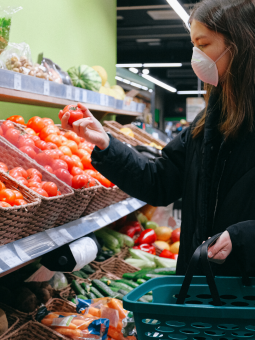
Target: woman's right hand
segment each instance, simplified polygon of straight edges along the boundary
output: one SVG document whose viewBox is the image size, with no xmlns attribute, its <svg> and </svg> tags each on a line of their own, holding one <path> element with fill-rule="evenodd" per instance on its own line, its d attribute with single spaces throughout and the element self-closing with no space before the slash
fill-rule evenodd
<svg viewBox="0 0 255 340">
<path fill-rule="evenodd" d="M 68 112 L 64 114 L 61 120 L 62 128 L 74 131 L 77 135 L 83 138 L 90 143 L 95 144 L 98 148 L 102 150 L 106 149 L 109 145 L 110 140 L 108 134 L 104 130 L 101 124 L 91 113 L 85 106 L 78 102 L 78 106 L 83 112 L 84 118 L 76 121 L 71 126 L 68 122 L 70 115 Z"/>
</svg>

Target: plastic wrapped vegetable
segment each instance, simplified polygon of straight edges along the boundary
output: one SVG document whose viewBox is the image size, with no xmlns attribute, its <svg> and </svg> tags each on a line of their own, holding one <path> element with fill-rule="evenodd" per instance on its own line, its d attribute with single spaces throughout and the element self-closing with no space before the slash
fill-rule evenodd
<svg viewBox="0 0 255 340">
<path fill-rule="evenodd" d="M 11 24 L 11 19 L 12 15 L 22 9 L 22 7 L 10 7 L 12 6 L 5 7 L 1 7 L 0 5 L 0 55 L 7 46 L 9 41 L 9 40 Z"/>
</svg>

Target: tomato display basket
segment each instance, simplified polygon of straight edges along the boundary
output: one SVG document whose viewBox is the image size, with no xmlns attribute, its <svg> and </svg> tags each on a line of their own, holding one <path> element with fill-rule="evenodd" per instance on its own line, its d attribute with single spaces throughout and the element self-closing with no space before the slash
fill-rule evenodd
<svg viewBox="0 0 255 340">
<path fill-rule="evenodd" d="M 39 197 L 25 186 L 15 180 L 5 172 L 0 171 L 0 180 L 5 184 L 6 188 L 20 191 L 28 204 L 21 206 L 15 206 L 7 208 L 0 207 L 0 245 L 3 245 L 28 236 L 32 234 L 36 233 L 36 228 L 34 224 L 34 216 L 40 208 L 41 201 Z M 4 156 L 1 152 L 2 160 Z M 1 151 L 1 146 L 0 148 L 0 153 Z"/>
<path fill-rule="evenodd" d="M 120 129 L 124 128 L 124 126 L 114 121 L 104 121 L 104 128 L 106 132 L 110 132 L 112 135 L 114 137 L 121 141 L 129 144 L 133 146 L 142 145 L 146 144 L 148 140 L 144 140 L 144 142 L 141 141 L 142 138 L 138 139 L 135 137 L 137 137 L 135 133 L 134 132 L 134 137 L 131 137 L 121 132 Z"/>
<path fill-rule="evenodd" d="M 124 297 L 124 307 L 128 310 L 133 311 L 137 329 L 139 340 L 154 338 L 180 340 L 210 340 L 214 339 L 223 340 L 233 340 L 254 339 L 255 335 L 255 278 L 250 279 L 235 277 L 214 277 L 207 256 L 207 252 L 208 246 L 214 242 L 219 235 L 207 241 L 196 250 L 193 256 L 185 276 L 171 276 L 152 279 L 138 287 Z M 137 300 L 151 290 L 154 298 L 151 304 L 139 302 Z M 199 260 L 201 262 L 206 276 L 193 276 Z"/>
<path fill-rule="evenodd" d="M 122 277 L 123 274 L 126 273 L 133 273 L 139 271 L 140 269 L 136 267 L 130 265 L 120 258 L 116 258 L 118 257 L 114 258 L 113 258 L 110 260 L 105 264 L 101 266 L 101 270 L 105 272 L 109 272 L 115 275 Z"/>
<path fill-rule="evenodd" d="M 71 198 L 74 194 L 72 189 L 63 182 L 61 181 L 55 176 L 49 173 L 41 166 L 25 154 L 21 152 L 14 146 L 1 136 L 0 139 L 0 147 L 1 161 L 5 163 L 9 169 L 16 167 L 23 167 L 25 170 L 30 168 L 34 168 L 41 172 L 43 181 L 55 182 L 62 194 L 63 195 L 52 197 L 44 197 L 27 188 L 28 191 L 41 199 L 41 203 L 35 214 L 33 216 L 33 222 L 31 222 L 33 228 L 33 232 L 40 232 L 50 228 L 54 227 L 56 221 L 60 215 L 67 215 L 68 213 L 67 207 Z"/>
<path fill-rule="evenodd" d="M 142 138 L 143 141 L 146 140 L 146 143 L 150 143 L 152 142 L 156 144 L 162 146 L 160 147 L 165 147 L 166 145 L 167 144 L 162 141 L 153 137 L 152 135 L 148 133 L 144 130 L 139 128 L 136 126 L 132 124 L 128 124 L 123 126 L 124 127 L 130 128 L 135 134 L 136 137 L 134 138 L 138 139 Z"/>
</svg>

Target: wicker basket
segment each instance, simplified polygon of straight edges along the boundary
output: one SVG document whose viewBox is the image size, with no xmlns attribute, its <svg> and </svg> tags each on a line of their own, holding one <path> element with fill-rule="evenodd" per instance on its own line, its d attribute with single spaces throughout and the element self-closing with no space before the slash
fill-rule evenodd
<svg viewBox="0 0 255 340">
<path fill-rule="evenodd" d="M 0 339 L 2 339 L 12 332 L 14 332 L 20 325 L 20 321 L 17 315 L 16 316 L 12 309 L 4 305 L 0 304 L 0 308 L 6 313 L 6 315 L 8 322 L 8 330 L 0 336 Z"/>
<path fill-rule="evenodd" d="M 70 198 L 74 195 L 73 190 L 63 182 L 61 181 L 55 176 L 49 173 L 41 166 L 26 155 L 18 150 L 17 148 L 7 141 L 2 137 L 0 137 L 0 147 L 1 161 L 7 165 L 9 169 L 20 166 L 25 169 L 34 168 L 41 172 L 43 181 L 48 181 L 56 183 L 58 187 L 62 194 L 61 196 L 49 197 L 44 197 L 40 195 L 33 192 L 32 190 L 28 189 L 31 193 L 33 193 L 38 197 L 40 197 L 41 201 L 40 207 L 37 210 L 36 214 L 34 214 L 33 227 L 35 232 L 40 232 L 53 227 L 55 223 L 59 216 L 63 214 L 67 215 L 66 207 L 68 206 Z"/>
<path fill-rule="evenodd" d="M 29 321 L 21 327 L 7 336 L 2 339 L 7 340 L 55 340 L 70 339 L 65 337 L 51 329 L 37 322 Z"/>
<path fill-rule="evenodd" d="M 139 271 L 140 269 L 136 267 L 130 265 L 120 258 L 112 258 L 109 262 L 101 267 L 101 270 L 104 272 L 113 274 L 120 277 L 125 273 L 133 273 Z"/>
<path fill-rule="evenodd" d="M 89 264 L 93 269 L 98 270 L 99 268 L 98 264 L 93 261 L 94 262 L 92 262 Z M 76 276 L 72 273 L 73 274 L 69 274 L 70 278 L 72 278 L 74 280 L 82 279 L 80 277 Z M 90 275 L 89 274 L 88 280 L 90 277 L 90 276 L 94 274 L 94 273 Z"/>
<path fill-rule="evenodd" d="M 6 188 L 17 190 L 21 192 L 24 198 L 28 203 L 28 204 L 21 206 L 15 206 L 7 208 L 0 207 L 0 246 L 14 241 L 28 236 L 37 232 L 37 228 L 34 223 L 34 217 L 37 213 L 40 208 L 41 201 L 39 197 L 29 189 L 12 178 L 12 177 L 1 171 L 0 172 L 0 180 L 5 184 Z"/>
<path fill-rule="evenodd" d="M 130 137 L 120 132 L 120 129 L 124 127 L 122 124 L 120 128 L 119 125 L 119 124 L 114 121 L 104 121 L 104 130 L 107 132 L 112 134 L 112 136 L 119 140 L 119 141 L 127 143 L 133 146 L 141 145 L 145 144 L 140 141 L 141 140 L 136 139 L 136 136 L 132 137 Z M 147 142 L 148 141 L 144 142 L 147 143 Z"/>
<path fill-rule="evenodd" d="M 125 259 L 129 257 L 130 257 L 129 247 L 124 247 L 121 251 L 121 252 L 117 254 L 117 257 L 124 260 Z"/>
<path fill-rule="evenodd" d="M 143 140 L 147 140 L 148 142 L 146 143 L 150 143 L 152 142 L 156 144 L 162 146 L 160 147 L 165 147 L 166 145 L 167 144 L 162 141 L 153 137 L 152 135 L 148 133 L 144 130 L 139 128 L 136 126 L 132 124 L 128 124 L 123 126 L 129 128 L 135 133 L 136 138 L 143 138 Z"/>
<path fill-rule="evenodd" d="M 19 320 L 19 324 L 18 322 L 17 326 L 20 326 L 27 322 L 31 320 L 34 314 L 35 315 L 37 312 L 37 308 L 34 312 L 26 313 L 18 310 L 3 303 L 0 303 L 0 308 L 6 312 L 7 312 L 12 315 L 15 315 Z"/>
<path fill-rule="evenodd" d="M 77 294 L 73 291 L 72 287 L 69 284 L 69 286 L 62 290 L 59 295 L 62 300 L 59 301 L 65 301 L 74 308 L 75 308 L 75 305 L 71 302 L 68 299 L 69 296 L 76 297 Z M 89 280 L 84 280 L 80 278 L 75 280 L 77 281 L 76 282 L 80 284 L 80 283 L 84 282 L 88 283 L 91 281 Z M 95 272 L 94 274 L 91 275 L 95 275 Z"/>
</svg>

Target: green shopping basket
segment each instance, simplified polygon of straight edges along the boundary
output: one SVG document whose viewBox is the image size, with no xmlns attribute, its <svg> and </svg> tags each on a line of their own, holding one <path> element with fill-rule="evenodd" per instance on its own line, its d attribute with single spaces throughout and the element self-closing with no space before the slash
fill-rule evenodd
<svg viewBox="0 0 255 340">
<path fill-rule="evenodd" d="M 208 246 L 215 242 L 220 235 L 220 233 L 208 240 L 196 250 L 190 262 L 189 267 L 185 276 L 175 276 L 158 278 L 152 279 L 138 287 L 124 297 L 124 307 L 128 310 L 133 311 L 139 340 L 154 338 L 178 340 L 242 340 L 255 339 L 255 278 L 237 277 L 214 277 L 211 270 L 207 255 Z M 149 291 L 152 291 L 153 297 L 153 302 L 149 304 L 137 301 Z M 192 276 L 197 265 L 200 260 L 206 276 Z"/>
</svg>

